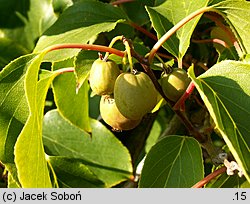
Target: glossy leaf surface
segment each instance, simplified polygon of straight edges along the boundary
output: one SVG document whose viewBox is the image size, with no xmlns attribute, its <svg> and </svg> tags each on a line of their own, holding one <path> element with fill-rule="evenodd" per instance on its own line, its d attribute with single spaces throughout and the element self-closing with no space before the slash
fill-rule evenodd
<svg viewBox="0 0 250 204">
<path fill-rule="evenodd" d="M 201 152 L 201 148 L 199 144 L 196 140 L 192 138 L 174 135 L 172 136 L 168 136 L 162 139 L 153 146 L 146 157 L 141 176 L 141 179 L 139 185 L 140 188 L 181 188 L 181 187 L 185 188 L 193 186 L 197 182 L 203 178 L 203 164 Z"/>
<path fill-rule="evenodd" d="M 249 109 L 250 99 L 250 83 L 249 79 L 250 75 L 250 65 L 246 63 L 227 60 L 219 63 L 210 68 L 209 70 L 197 78 L 194 77 L 193 69 L 189 69 L 189 74 L 192 79 L 211 115 L 218 130 L 222 136 L 236 160 L 241 167 L 248 181 L 250 181 L 250 139 L 249 135 L 250 129 L 249 130 L 250 113 Z"/>
<path fill-rule="evenodd" d="M 90 136 L 84 131 L 73 125 L 66 120 L 59 114 L 57 110 L 49 111 L 45 116 L 44 121 L 43 139 L 48 155 L 61 156 L 77 159 L 84 160 L 84 164 L 101 180 L 109 187 L 127 179 L 130 178 L 132 169 L 130 156 L 127 149 L 122 144 L 108 129 L 99 122 L 91 119 L 92 135 Z"/>
<path fill-rule="evenodd" d="M 39 40 L 36 46 L 35 51 L 41 51 L 46 48 L 52 45 L 66 43 L 88 43 L 91 39 L 99 34 L 99 33 L 109 31 L 115 28 L 117 23 L 126 20 L 126 16 L 121 9 L 113 7 L 111 4 L 107 4 L 97 1 L 86 0 L 86 1 L 76 3 L 70 7 L 66 9 L 55 23 L 54 25 L 49 28 Z M 47 55 L 46 59 L 50 61 L 57 61 L 71 57 L 75 55 L 79 50 L 77 49 L 67 49 L 69 50 L 55 51 Z"/>
<path fill-rule="evenodd" d="M 158 38 L 162 37 L 165 33 L 180 21 L 187 16 L 193 12 L 208 5 L 208 1 L 201 0 L 195 1 L 183 0 L 177 1 L 173 0 L 169 0 L 156 7 L 147 7 L 148 12 L 153 26 L 157 33 Z M 163 45 L 164 48 L 173 55 L 179 59 L 182 59 L 188 48 L 189 47 L 191 35 L 201 16 L 201 14 L 187 23 L 168 39 Z"/>
</svg>

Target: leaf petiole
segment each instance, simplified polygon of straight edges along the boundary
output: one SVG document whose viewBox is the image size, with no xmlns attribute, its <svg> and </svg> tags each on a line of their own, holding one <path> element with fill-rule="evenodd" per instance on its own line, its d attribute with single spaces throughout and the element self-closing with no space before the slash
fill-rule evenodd
<svg viewBox="0 0 250 204">
<path fill-rule="evenodd" d="M 114 44 L 118 41 L 122 41 L 123 40 L 123 36 L 117 36 L 113 38 L 109 45 L 109 48 L 112 48 Z M 105 61 L 108 59 L 109 53 L 110 52 L 106 52 L 106 53 L 103 59 Z"/>
<path fill-rule="evenodd" d="M 148 59 L 150 64 L 152 62 L 153 58 L 158 50 L 164 43 L 167 40 L 179 29 L 183 26 L 188 22 L 197 16 L 204 13 L 205 12 L 209 12 L 207 11 L 211 10 L 211 7 L 204 7 L 200 9 L 199 9 L 192 13 L 187 16 L 180 21 L 174 26 L 158 40 L 158 41 L 153 47 L 151 50 Z M 180 64 L 179 62 L 178 64 Z"/>
<path fill-rule="evenodd" d="M 63 49 L 75 49 L 92 50 L 102 52 L 108 52 L 116 55 L 122 57 L 124 57 L 124 52 L 110 47 L 99 45 L 81 44 L 75 43 L 71 43 L 69 44 L 59 44 L 53 45 L 49 47 L 47 47 L 44 51 L 47 53 L 51 51 Z"/>
<path fill-rule="evenodd" d="M 225 171 L 226 173 L 227 168 L 224 166 L 216 170 L 210 174 L 200 181 L 196 183 L 196 184 L 191 187 L 193 188 L 200 188 L 202 187 L 213 179 L 219 175 L 224 173 Z"/>
</svg>

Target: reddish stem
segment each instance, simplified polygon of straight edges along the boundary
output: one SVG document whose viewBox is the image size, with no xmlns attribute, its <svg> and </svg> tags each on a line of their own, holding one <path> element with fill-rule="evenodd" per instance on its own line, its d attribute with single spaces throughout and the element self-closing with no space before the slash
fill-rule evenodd
<svg viewBox="0 0 250 204">
<path fill-rule="evenodd" d="M 164 43 L 165 42 L 178 30 L 188 22 L 193 19 L 197 16 L 203 14 L 203 13 L 208 11 L 212 8 L 206 7 L 199 9 L 192 13 L 187 16 L 180 21 L 174 26 L 166 33 L 161 37 L 153 47 L 150 52 L 148 59 L 151 64 L 152 61 L 154 56 L 158 50 Z"/>
<path fill-rule="evenodd" d="M 221 22 L 217 16 L 214 16 L 209 14 L 205 14 L 205 18 L 206 17 L 215 22 L 217 26 L 221 27 L 227 34 L 229 37 L 234 46 L 238 53 L 242 53 L 241 47 L 240 46 L 238 42 L 237 41 L 237 40 L 232 32 Z"/>
<path fill-rule="evenodd" d="M 196 65 L 200 66 L 204 71 L 208 71 L 206 70 L 210 69 L 201 62 L 197 62 Z"/>
<path fill-rule="evenodd" d="M 195 87 L 194 83 L 192 81 L 187 88 L 185 92 L 181 97 L 176 103 L 173 107 L 173 110 L 178 110 L 183 106 L 185 102 L 189 97 L 192 93 Z"/>
<path fill-rule="evenodd" d="M 193 95 L 193 97 L 197 104 L 201 107 L 205 108 L 205 106 L 196 95 Z"/>
<path fill-rule="evenodd" d="M 113 6 L 122 4 L 125 3 L 132 2 L 135 0 L 118 0 L 116 1 L 111 3 Z"/>
<path fill-rule="evenodd" d="M 72 72 L 76 71 L 75 70 L 75 68 L 71 67 L 67 68 L 62 68 L 55 71 L 56 73 L 57 71 L 58 75 L 65 73 Z"/>
<path fill-rule="evenodd" d="M 179 109 L 178 110 L 174 110 L 177 115 L 181 120 L 182 122 L 185 126 L 189 132 L 198 142 L 202 144 L 206 142 L 207 140 L 206 136 L 200 133 L 193 125 L 186 116 L 186 114 L 182 111 Z"/>
<path fill-rule="evenodd" d="M 124 52 L 116 49 L 105 46 L 99 45 L 81 44 L 77 44 L 71 43 L 73 44 L 59 44 L 53 45 L 47 48 L 46 51 L 49 52 L 54 50 L 65 49 L 75 49 L 92 50 L 102 52 L 108 52 L 116 55 L 122 57 L 124 57 Z"/>
<path fill-rule="evenodd" d="M 225 173 L 227 168 L 224 166 L 218 169 L 213 172 L 197 183 L 193 186 L 191 187 L 194 188 L 200 188 L 202 187 L 213 179 L 219 175 L 224 173 L 224 171 Z"/>
<path fill-rule="evenodd" d="M 225 48 L 229 48 L 228 44 L 224 41 L 223 40 L 214 38 L 215 39 L 208 39 L 198 40 L 192 39 L 192 42 L 197 43 L 216 43 L 221 45 L 225 47 Z"/>
<path fill-rule="evenodd" d="M 161 53 L 157 52 L 157 55 L 164 58 L 169 59 L 174 59 L 175 62 L 177 62 L 177 59 L 176 58 L 172 58 L 174 57 L 163 53 Z M 184 62 L 181 63 L 185 66 L 183 67 L 189 68 L 189 64 L 188 64 Z"/>
<path fill-rule="evenodd" d="M 143 33 L 150 38 L 156 41 L 158 40 L 157 36 L 156 36 L 147 30 L 133 22 L 129 22 L 130 25 L 136 29 Z"/>
</svg>

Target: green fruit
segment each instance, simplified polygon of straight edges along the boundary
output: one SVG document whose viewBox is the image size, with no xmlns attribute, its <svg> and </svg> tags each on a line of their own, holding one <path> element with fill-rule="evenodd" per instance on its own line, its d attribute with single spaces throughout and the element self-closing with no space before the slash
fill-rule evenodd
<svg viewBox="0 0 250 204">
<path fill-rule="evenodd" d="M 104 61 L 100 59 L 96 59 L 98 60 L 95 60 L 91 67 L 90 74 L 89 78 L 90 86 L 93 92 L 98 95 L 104 95 L 111 94 L 113 93 L 115 81 L 118 76 L 120 73 L 119 67 L 118 66 L 115 62 L 110 60 L 108 61 Z"/>
<path fill-rule="evenodd" d="M 112 97 L 107 96 L 103 96 L 101 97 L 100 106 L 100 113 L 104 121 L 114 129 L 117 130 L 129 130 L 135 128 L 141 121 L 141 119 L 137 120 L 132 120 L 127 118 L 123 116 L 117 108 L 115 101 Z"/>
<path fill-rule="evenodd" d="M 172 72 L 169 74 L 164 74 L 162 78 L 161 79 L 161 85 L 164 93 L 167 97 L 168 98 L 174 102 L 175 102 L 183 95 L 189 84 L 191 80 L 189 79 L 187 74 L 185 70 L 180 68 L 174 68 Z"/>
<path fill-rule="evenodd" d="M 128 73 L 124 73 L 119 76 L 116 81 L 114 89 L 114 96 L 116 103 L 117 107 L 122 114 L 126 117 L 130 119 L 137 120 L 143 117 L 147 113 L 151 111 L 155 106 L 157 102 L 157 92 L 151 80 L 148 75 L 142 72 L 137 72 L 136 74 Z"/>
</svg>

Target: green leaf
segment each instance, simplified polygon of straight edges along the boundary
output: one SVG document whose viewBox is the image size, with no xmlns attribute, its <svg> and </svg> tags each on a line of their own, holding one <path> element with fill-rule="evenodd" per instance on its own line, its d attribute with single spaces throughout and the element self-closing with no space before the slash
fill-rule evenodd
<svg viewBox="0 0 250 204">
<path fill-rule="evenodd" d="M 236 47 L 231 47 L 228 49 L 223 50 L 223 52 L 219 52 L 218 51 L 219 55 L 217 62 L 223 61 L 226 60 L 239 60 L 239 57 L 235 48 Z"/>
<path fill-rule="evenodd" d="M 145 153 L 148 153 L 152 147 L 157 141 L 167 128 L 169 128 L 170 122 L 173 117 L 173 112 L 169 110 L 171 109 L 168 107 L 160 109 L 156 119 L 150 131 L 150 133 L 147 139 L 145 146 Z"/>
<path fill-rule="evenodd" d="M 0 69 L 6 65 L 11 61 L 20 56 L 26 54 L 28 54 L 27 50 L 23 48 L 23 47 L 18 44 L 17 44 L 11 40 L 6 38 L 1 38 L 0 36 Z"/>
<path fill-rule="evenodd" d="M 231 60 L 239 60 L 239 57 L 235 48 L 229 37 L 225 31 L 220 27 L 216 27 L 212 28 L 212 29 L 210 33 L 211 37 L 211 38 L 223 40 L 229 47 L 227 48 L 217 43 L 213 43 L 214 48 L 215 48 L 219 55 L 218 60 L 216 61 Z"/>
<path fill-rule="evenodd" d="M 144 155 L 145 146 L 145 142 L 147 139 L 149 135 L 152 128 L 154 122 L 158 113 L 159 112 L 154 112 L 156 113 L 145 115 L 143 119 L 137 127 L 131 130 L 127 131 L 123 131 L 119 133 L 116 134 L 127 148 L 129 151 L 131 155 L 132 161 L 133 166 L 136 167 L 136 166 L 141 160 Z"/>
<path fill-rule="evenodd" d="M 54 10 L 56 13 L 60 13 L 62 12 L 67 8 L 73 4 L 73 0 L 53 0 L 53 6 Z"/>
<path fill-rule="evenodd" d="M 227 34 L 225 30 L 224 31 L 221 27 L 215 26 L 217 27 L 213 27 L 210 33 L 211 38 L 220 39 L 224 41 L 229 47 L 232 47 L 233 46 L 233 42 L 232 44 L 231 40 Z M 216 43 L 213 43 L 213 45 L 220 54 L 221 52 L 222 54 L 223 50 L 228 49 L 226 48 L 220 44 Z M 228 28 L 229 30 L 229 27 Z"/>
<path fill-rule="evenodd" d="M 65 73 L 55 78 L 52 88 L 53 90 L 55 103 L 60 113 L 71 122 L 75 125 L 84 130 L 91 133 L 91 129 L 89 119 L 89 109 L 88 96 L 89 86 L 87 81 L 78 89 L 75 75 L 72 71 L 71 73 Z M 63 62 L 58 62 L 53 64 L 53 70 L 63 67 L 67 67 L 67 65 L 73 63 L 71 59 Z"/>
<path fill-rule="evenodd" d="M 53 9 L 52 4 L 52 0 L 44 0 L 40 1 L 28 0 L 1 0 L 0 15 L 0 33 L 2 32 L 4 36 L 8 38 L 21 45 L 30 51 L 34 48 L 37 38 L 41 36 L 46 29 L 53 24 L 56 19 Z"/>
<path fill-rule="evenodd" d="M 78 54 L 74 59 L 75 74 L 77 79 L 76 78 L 77 82 L 76 88 L 77 90 L 78 91 L 84 83 L 86 87 L 86 85 L 89 75 L 89 73 L 93 63 L 98 57 L 98 55 L 96 51 L 89 51 L 83 50 L 78 53 Z M 90 96 L 92 92 L 90 88 L 89 90 L 88 104 L 89 112 L 89 117 L 96 119 L 98 118 L 100 114 L 99 105 L 101 96 L 96 95 L 94 96 Z M 87 107 L 87 103 L 81 103 L 81 106 L 86 105 L 86 109 Z M 109 54 L 109 60 L 110 58 L 111 54 L 110 56 Z M 82 120 L 83 118 L 79 119 Z"/>
<path fill-rule="evenodd" d="M 48 160 L 51 164 L 52 165 L 57 177 L 58 182 L 60 183 L 59 186 L 63 188 L 91 188 L 96 187 L 100 188 L 105 186 L 103 182 L 99 180 L 95 174 L 86 166 L 82 160 L 78 159 L 63 157 L 55 156 L 51 156 L 47 158 L 49 159 Z"/>
<path fill-rule="evenodd" d="M 15 164 L 11 163 L 7 163 L 6 162 L 5 167 L 8 172 L 8 188 L 21 188 L 21 185 L 18 179 L 17 170 Z"/>
<path fill-rule="evenodd" d="M 28 102 L 30 112 L 26 123 L 16 142 L 14 152 L 15 158 L 15 162 L 18 172 L 18 177 L 22 187 L 43 188 L 52 186 L 50 179 L 49 173 L 46 162 L 44 149 L 42 141 L 42 126 L 44 105 L 47 91 L 54 77 L 59 74 L 56 72 L 52 72 L 38 81 L 38 72 L 43 58 L 46 53 L 44 52 L 35 57 L 29 65 L 25 76 L 24 83 L 25 94 Z"/>
<path fill-rule="evenodd" d="M 13 177 L 13 175 L 9 173 L 8 174 L 8 188 L 20 188 L 20 187 Z"/>
<path fill-rule="evenodd" d="M 197 182 L 203 178 L 203 163 L 202 159 L 201 148 L 198 142 L 194 139 L 189 137 L 185 137 L 174 135 L 172 136 L 168 136 L 162 139 L 152 147 L 146 157 L 139 184 L 139 188 L 161 188 L 165 187 L 170 188 L 185 188 L 193 186 Z"/>
<path fill-rule="evenodd" d="M 86 43 L 95 36 L 102 32 L 110 31 L 115 28 L 116 24 L 123 21 L 127 18 L 120 8 L 113 7 L 112 5 L 103 3 L 98 1 L 93 1 L 87 0 L 85 1 L 76 3 L 64 11 L 54 25 L 49 28 L 39 40 L 35 49 L 35 51 L 40 51 L 52 45 L 66 43 Z M 67 50 L 63 50 L 55 51 L 47 55 L 46 59 L 50 61 L 57 61 L 74 56 L 80 49 L 69 49 Z"/>
<path fill-rule="evenodd" d="M 27 102 L 25 95 L 24 85 L 24 81 L 25 75 L 31 63 L 37 55 L 35 54 L 31 54 L 29 55 L 23 56 L 13 61 L 9 64 L 1 71 L 0 76 L 0 138 L 0 160 L 5 163 L 14 163 L 14 147 L 16 140 L 22 129 L 27 119 L 29 114 L 29 110 Z"/>
<path fill-rule="evenodd" d="M 172 114 L 167 111 L 171 109 L 169 108 L 163 108 L 161 109 L 151 114 L 151 113 L 145 116 L 141 122 L 136 128 L 129 131 L 125 131 L 116 134 L 123 142 L 124 145 L 128 148 L 131 155 L 134 168 L 139 164 L 145 155 L 146 154 L 148 153 L 151 148 L 157 141 L 162 132 L 166 129 L 168 125 Z"/>
<path fill-rule="evenodd" d="M 91 90 L 89 93 L 89 117 L 94 118 L 92 119 L 97 119 L 97 121 L 100 116 L 100 108 L 99 103 L 100 105 L 101 96 L 97 95 L 96 95 L 92 97 L 90 96 L 92 92 Z"/>
<path fill-rule="evenodd" d="M 183 0 L 175 1 L 177 0 L 169 0 L 156 7 L 146 7 L 150 17 L 153 26 L 157 33 L 158 38 L 162 37 L 165 33 L 180 21 L 187 16 L 197 10 L 204 7 L 208 5 L 208 0 L 199 0 L 195 1 Z M 190 39 L 194 29 L 200 19 L 201 15 L 199 15 L 187 23 L 168 39 L 163 45 L 163 47 L 177 58 L 180 59 L 184 56 L 188 48 L 190 43 Z"/>
<path fill-rule="evenodd" d="M 226 19 L 234 33 L 239 40 L 240 45 L 241 45 L 244 50 L 242 51 L 246 52 L 244 54 L 250 53 L 250 45 L 249 38 L 250 28 L 250 24 L 248 20 L 250 17 L 250 11 L 249 13 L 250 7 L 250 2 L 246 1 L 239 0 L 233 1 L 224 1 L 213 6 L 215 11 L 219 13 Z"/>
<path fill-rule="evenodd" d="M 43 140 L 48 154 L 51 155 L 60 156 L 84 160 L 84 164 L 101 180 L 105 183 L 108 188 L 131 177 L 132 171 L 131 159 L 128 151 L 122 144 L 106 127 L 96 120 L 91 120 L 92 133 L 91 137 L 85 132 L 67 121 L 59 114 L 57 110 L 54 110 L 47 113 L 44 118 L 43 135 Z"/>
<path fill-rule="evenodd" d="M 0 143 L 1 161 L 5 163 L 5 165 L 8 170 L 10 175 L 10 186 L 20 186 L 17 176 L 17 170 L 14 164 L 14 146 L 16 143 L 17 138 L 21 131 L 29 116 L 29 109 L 26 97 L 26 93 L 29 89 L 27 88 L 25 91 L 25 80 L 26 74 L 28 70 L 34 68 L 32 65 L 38 56 L 39 55 L 34 54 L 30 54 L 19 58 L 8 65 L 4 68 L 0 75 L 0 113 L 0 125 L 1 123 L 0 134 L 1 138 Z M 21 146 L 23 150 L 15 152 L 17 157 L 24 156 L 23 160 L 24 164 L 22 167 L 17 161 L 17 165 L 19 172 L 27 170 L 30 166 L 31 168 L 36 167 L 36 162 L 39 162 L 39 160 L 32 160 L 31 157 L 35 155 L 25 153 L 25 151 L 31 152 L 28 147 L 29 141 L 26 143 L 24 142 Z M 29 174 L 21 175 L 21 181 L 28 179 L 31 183 L 35 179 L 34 174 L 27 172 L 25 172 Z M 42 89 L 44 88 L 44 80 L 40 80 L 38 87 L 38 92 L 41 93 L 40 97 L 46 95 L 46 92 L 42 93 Z M 28 140 L 31 140 L 36 136 L 31 134 L 27 134 Z M 41 106 L 40 110 L 43 110 L 43 106 Z M 37 114 L 42 114 L 42 112 L 38 112 Z M 35 146 L 35 143 L 31 144 Z M 36 149 L 36 146 L 32 147 Z M 26 184 L 22 185 L 26 187 Z M 20 135 L 18 139 L 20 139 Z M 20 154 L 24 153 L 24 155 Z"/>
<path fill-rule="evenodd" d="M 144 45 L 142 41 L 138 39 L 136 41 L 135 39 L 132 43 L 135 51 L 142 56 L 145 56 L 148 52 L 149 54 L 150 49 Z M 109 58 L 118 64 L 120 64 L 127 68 L 128 71 L 130 69 L 128 64 L 130 63 L 126 62 L 125 66 L 124 63 L 123 58 L 114 54 L 110 54 L 109 57 Z M 113 47 L 119 50 L 124 50 L 124 44 L 120 42 L 117 42 Z M 134 58 L 132 58 L 132 62 L 134 63 L 138 62 L 138 60 Z"/>
<path fill-rule="evenodd" d="M 78 54 L 75 58 L 74 62 L 75 66 L 75 70 L 77 81 L 77 87 L 80 88 L 84 82 L 88 79 L 89 73 L 93 63 L 98 57 L 98 55 L 96 51 L 89 51 L 83 50 L 78 53 Z"/>
<path fill-rule="evenodd" d="M 220 175 L 215 179 L 214 179 L 207 184 L 206 187 L 207 188 L 250 188 L 250 183 L 245 179 L 247 178 L 243 177 L 240 178 L 237 174 L 230 176 L 225 173 L 224 173 Z"/>
<path fill-rule="evenodd" d="M 250 113 L 249 109 L 250 99 L 250 64 L 244 63 L 243 62 L 226 60 L 219 63 L 210 68 L 208 71 L 196 78 L 193 72 L 193 67 L 189 70 L 189 74 L 193 81 L 210 113 L 211 116 L 215 124 L 233 155 L 236 161 L 241 167 L 248 181 L 250 181 L 250 139 L 249 135 L 250 129 L 249 130 Z"/>
<path fill-rule="evenodd" d="M 121 4 L 121 7 L 126 13 L 130 19 L 132 21 L 138 24 L 138 25 L 142 25 L 147 23 L 149 22 L 149 18 L 145 8 L 146 4 L 148 6 L 154 6 L 154 1 L 150 0 L 137 0 L 132 2 Z"/>
<path fill-rule="evenodd" d="M 165 2 L 167 0 L 155 0 L 155 6 L 157 6 Z"/>
</svg>

